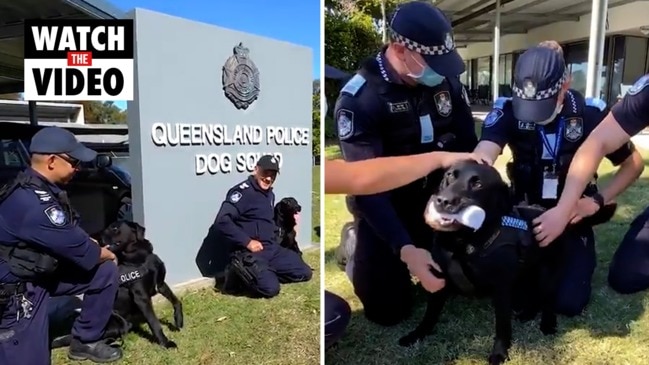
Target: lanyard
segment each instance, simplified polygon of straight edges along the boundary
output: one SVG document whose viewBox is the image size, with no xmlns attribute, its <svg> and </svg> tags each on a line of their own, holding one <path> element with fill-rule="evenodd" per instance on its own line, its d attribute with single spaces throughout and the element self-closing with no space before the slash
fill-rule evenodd
<svg viewBox="0 0 649 365">
<path fill-rule="evenodd" d="M 542 125 L 539 130 L 543 144 L 551 156 L 553 160 L 553 169 L 559 164 L 560 147 L 563 134 L 564 124 L 564 120 L 562 117 L 559 121 L 559 125 L 557 129 L 557 133 L 555 135 L 555 141 L 554 148 L 550 148 L 552 147 Z"/>
</svg>

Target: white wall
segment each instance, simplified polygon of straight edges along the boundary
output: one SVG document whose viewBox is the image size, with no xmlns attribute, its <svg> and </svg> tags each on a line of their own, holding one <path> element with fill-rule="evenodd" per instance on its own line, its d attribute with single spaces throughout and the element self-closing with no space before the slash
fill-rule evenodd
<svg viewBox="0 0 649 365">
<path fill-rule="evenodd" d="M 501 38 L 500 49 L 501 54 L 509 53 L 527 48 L 545 40 L 555 40 L 562 43 L 586 39 L 589 37 L 591 16 L 588 14 L 581 17 L 578 22 L 570 21 L 559 22 L 532 29 L 526 34 L 503 35 Z M 649 26 L 649 1 L 639 1 L 609 9 L 609 29 L 607 34 L 630 32 L 637 32 L 640 26 Z M 493 55 L 493 42 L 479 42 L 457 50 L 465 60 Z"/>
</svg>

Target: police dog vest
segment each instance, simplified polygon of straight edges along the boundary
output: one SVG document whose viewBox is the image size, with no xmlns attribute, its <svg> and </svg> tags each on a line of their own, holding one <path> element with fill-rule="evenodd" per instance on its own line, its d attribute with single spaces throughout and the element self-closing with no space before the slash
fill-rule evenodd
<svg viewBox="0 0 649 365">
<path fill-rule="evenodd" d="M 140 280 L 146 275 L 147 271 L 144 266 L 144 265 L 136 267 L 132 266 L 124 265 L 119 265 L 118 269 L 119 277 L 119 286 L 125 286 L 130 285 L 136 281 Z"/>
</svg>

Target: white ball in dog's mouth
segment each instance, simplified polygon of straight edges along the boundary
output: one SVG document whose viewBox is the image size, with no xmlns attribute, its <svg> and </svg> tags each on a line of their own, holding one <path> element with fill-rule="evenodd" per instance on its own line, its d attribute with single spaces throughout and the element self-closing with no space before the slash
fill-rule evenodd
<svg viewBox="0 0 649 365">
<path fill-rule="evenodd" d="M 459 224 L 477 230 L 482 226 L 486 215 L 484 210 L 476 205 L 472 205 L 465 208 L 457 214 L 451 214 L 441 213 L 437 211 L 433 199 L 430 199 L 427 205 L 424 216 L 425 220 L 428 224 L 437 225 L 444 228 L 449 227 L 449 228 L 454 224 Z"/>
</svg>

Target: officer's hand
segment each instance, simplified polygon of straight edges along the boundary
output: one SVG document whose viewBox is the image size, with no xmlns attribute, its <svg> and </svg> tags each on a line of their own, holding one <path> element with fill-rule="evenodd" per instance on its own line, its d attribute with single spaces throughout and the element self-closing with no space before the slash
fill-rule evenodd
<svg viewBox="0 0 649 365">
<path fill-rule="evenodd" d="M 100 261 L 103 262 L 108 261 L 112 261 L 116 262 L 116 257 L 113 252 L 104 247 L 101 247 L 100 256 Z"/>
<path fill-rule="evenodd" d="M 595 200 L 589 197 L 584 197 L 579 200 L 576 207 L 574 213 L 573 211 L 573 216 L 570 222 L 571 224 L 575 224 L 582 220 L 582 219 L 593 215 L 599 211 L 600 207 Z"/>
<path fill-rule="evenodd" d="M 255 240 L 251 240 L 246 246 L 249 251 L 253 252 L 257 252 L 263 250 L 263 246 L 259 241 Z"/>
<path fill-rule="evenodd" d="M 428 250 L 418 248 L 413 245 L 407 245 L 402 248 L 400 253 L 401 259 L 407 266 L 411 274 L 416 277 L 427 291 L 433 293 L 442 289 L 445 285 L 445 280 L 438 278 L 432 274 L 430 268 L 433 267 L 441 272 L 440 267 L 434 262 L 430 253 Z"/>
<path fill-rule="evenodd" d="M 559 207 L 553 207 L 534 220 L 534 227 L 533 231 L 540 247 L 546 247 L 563 233 L 567 224 L 573 217 L 570 211 L 567 212 Z"/>
<path fill-rule="evenodd" d="M 466 160 L 472 160 L 477 162 L 481 164 L 491 164 L 491 162 L 483 156 L 473 153 L 467 153 L 445 152 L 436 152 L 439 156 L 442 168 L 448 168 L 458 162 Z"/>
</svg>

